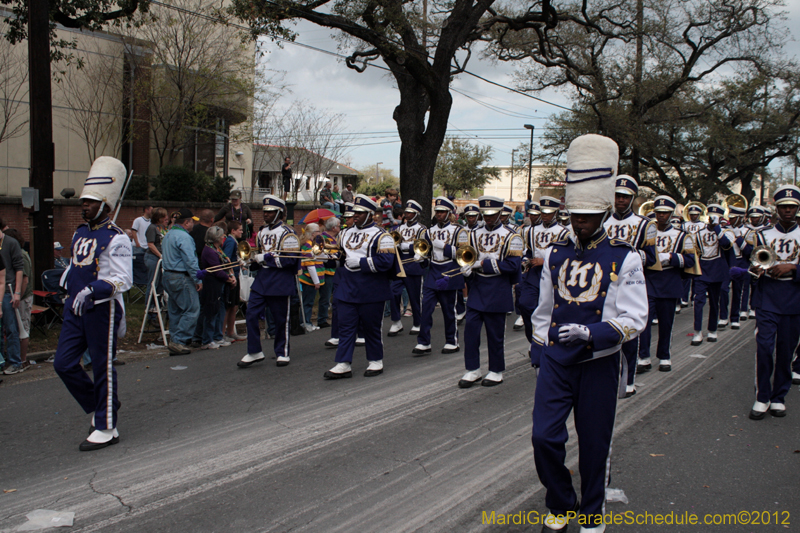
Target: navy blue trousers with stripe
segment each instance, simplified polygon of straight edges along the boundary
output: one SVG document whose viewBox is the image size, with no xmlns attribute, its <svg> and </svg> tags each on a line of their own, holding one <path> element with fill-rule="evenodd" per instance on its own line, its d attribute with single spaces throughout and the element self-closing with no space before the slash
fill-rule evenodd
<svg viewBox="0 0 800 533">
<path fill-rule="evenodd" d="M 413 317 L 413 324 L 416 328 L 420 325 L 421 317 L 421 293 L 422 275 L 414 276 L 408 275 L 404 278 L 400 278 L 391 282 L 392 298 L 390 301 L 391 319 L 395 322 L 401 319 L 402 289 L 406 288 Z"/>
<path fill-rule="evenodd" d="M 612 355 L 570 366 L 562 366 L 546 355 L 542 355 L 535 391 L 532 432 L 535 465 L 539 478 L 546 490 L 545 504 L 553 514 L 565 514 L 573 509 L 577 499 L 570 471 L 565 465 L 568 432 L 566 422 L 572 410 L 579 443 L 579 469 L 581 481 L 580 514 L 600 516 L 604 514 L 605 490 L 608 483 L 611 448 L 621 370 L 619 352 Z"/>
<path fill-rule="evenodd" d="M 274 321 L 275 329 L 274 350 L 277 357 L 289 356 L 289 328 L 290 296 L 265 296 L 251 290 L 248 302 L 246 317 L 248 354 L 254 355 L 262 352 L 262 348 L 259 324 L 259 319 L 264 313 L 264 309 L 268 308 Z"/>
<path fill-rule="evenodd" d="M 731 292 L 730 285 L 730 281 L 721 284 L 720 289 L 719 312 L 719 320 L 729 320 L 729 314 L 730 292 Z"/>
<path fill-rule="evenodd" d="M 343 362 L 352 363 L 355 344 L 357 336 L 361 336 L 365 339 L 366 355 L 368 361 L 377 361 L 383 359 L 383 343 L 381 334 L 385 302 L 363 303 L 351 303 L 338 300 L 337 304 L 339 311 L 338 319 L 339 339 L 335 361 L 338 363 Z"/>
<path fill-rule="evenodd" d="M 678 298 L 647 298 L 647 304 L 650 309 L 650 313 L 647 318 L 648 324 L 653 321 L 654 317 L 658 319 L 658 343 L 656 349 L 656 358 L 670 360 L 670 347 L 672 344 L 672 328 L 675 323 L 675 306 L 678 302 Z M 650 345 L 652 344 L 653 334 L 651 327 L 645 329 L 639 336 L 640 345 L 639 356 L 642 360 L 650 357 Z"/>
<path fill-rule="evenodd" d="M 800 337 L 800 315 L 782 315 L 761 309 L 756 309 L 756 316 L 757 329 L 756 334 L 757 349 L 756 362 L 756 400 L 763 403 L 783 403 L 786 395 L 791 387 L 791 369 L 792 359 Z"/>
<path fill-rule="evenodd" d="M 466 313 L 464 336 L 465 344 L 465 368 L 469 371 L 480 369 L 480 342 L 482 326 L 485 326 L 489 363 L 488 367 L 489 371 L 499 373 L 505 371 L 504 350 L 504 343 L 506 312 L 486 312 L 478 311 L 468 307 Z"/>
<path fill-rule="evenodd" d="M 703 312 L 707 297 L 709 303 L 708 332 L 716 332 L 718 327 L 721 286 L 722 282 L 708 282 L 694 279 L 694 331 L 702 331 L 703 316 Z"/>
<path fill-rule="evenodd" d="M 420 329 L 417 339 L 418 344 L 427 345 L 431 345 L 431 330 L 433 322 L 433 315 L 437 303 L 439 303 L 442 313 L 444 321 L 445 344 L 450 344 L 458 346 L 456 315 L 455 307 L 457 290 L 452 290 L 438 291 L 426 284 L 423 288 Z"/>
<path fill-rule="evenodd" d="M 119 408 L 117 374 L 112 362 L 116 349 L 118 328 L 123 315 L 121 305 L 113 300 L 98 305 L 87 311 L 80 317 L 75 316 L 70 308 L 65 308 L 62 327 L 54 360 L 54 368 L 70 392 L 87 414 L 94 412 L 95 428 L 101 430 L 115 428 L 117 424 L 117 412 Z M 92 381 L 80 365 L 81 356 L 88 349 L 91 358 L 93 375 Z"/>
</svg>

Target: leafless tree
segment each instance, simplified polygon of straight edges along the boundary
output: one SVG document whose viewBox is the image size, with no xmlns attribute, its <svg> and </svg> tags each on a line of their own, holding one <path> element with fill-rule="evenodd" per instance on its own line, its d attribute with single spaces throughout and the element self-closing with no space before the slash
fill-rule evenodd
<svg viewBox="0 0 800 533">
<path fill-rule="evenodd" d="M 138 71 L 148 73 L 138 77 L 134 89 L 134 98 L 149 111 L 152 142 L 161 166 L 178 163 L 188 147 L 195 144 L 198 135 L 213 133 L 219 129 L 219 121 L 224 120 L 230 125 L 243 122 L 250 113 L 254 88 L 254 62 L 253 55 L 243 40 L 237 37 L 237 29 L 226 25 L 221 15 L 223 1 L 209 2 L 205 0 L 175 0 L 170 7 L 152 5 L 148 13 L 137 13 L 136 23 L 125 38 L 130 57 Z"/>
<path fill-rule="evenodd" d="M 20 46 L 13 45 L 5 39 L 0 39 L 0 143 L 12 138 L 24 135 L 27 131 L 28 121 L 26 112 L 28 91 L 27 86 L 28 73 L 26 56 Z M 7 28 L 5 23 L 0 23 L 0 32 L 5 33 Z"/>
<path fill-rule="evenodd" d="M 103 49 L 99 46 L 85 54 L 82 68 L 74 63 L 68 64 L 62 74 L 60 88 L 57 98 L 63 101 L 66 108 L 60 113 L 68 129 L 80 137 L 86 144 L 89 161 L 93 161 L 100 155 L 112 155 L 118 157 L 121 152 L 122 145 L 129 140 L 122 123 L 122 114 L 124 102 L 123 71 L 123 54 Z"/>
</svg>

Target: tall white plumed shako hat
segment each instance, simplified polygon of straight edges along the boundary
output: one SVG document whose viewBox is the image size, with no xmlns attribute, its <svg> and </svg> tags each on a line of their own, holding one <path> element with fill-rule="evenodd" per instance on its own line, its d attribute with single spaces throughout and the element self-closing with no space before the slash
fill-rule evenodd
<svg viewBox="0 0 800 533">
<path fill-rule="evenodd" d="M 105 156 L 101 156 L 94 161 L 85 181 L 83 190 L 80 197 L 82 199 L 89 199 L 103 202 L 113 209 L 116 205 L 122 191 L 127 173 L 124 164 L 119 160 L 113 157 Z"/>
<path fill-rule="evenodd" d="M 570 213 L 585 214 L 600 214 L 613 208 L 615 199 L 615 186 L 619 156 L 618 144 L 609 138 L 595 134 L 587 134 L 574 139 L 570 144 L 567 155 L 565 204 Z"/>
</svg>

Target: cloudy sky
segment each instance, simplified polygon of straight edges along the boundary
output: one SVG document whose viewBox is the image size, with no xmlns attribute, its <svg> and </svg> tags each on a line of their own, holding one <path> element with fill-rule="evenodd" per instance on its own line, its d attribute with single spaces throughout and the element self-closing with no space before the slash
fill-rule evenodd
<svg viewBox="0 0 800 533">
<path fill-rule="evenodd" d="M 262 47 L 266 52 L 265 61 L 270 69 L 284 72 L 290 92 L 282 96 L 282 106 L 302 99 L 311 102 L 317 107 L 345 115 L 345 129 L 355 134 L 353 146 L 347 157 L 355 168 L 374 167 L 377 162 L 383 168 L 392 168 L 397 175 L 400 144 L 392 114 L 399 100 L 399 95 L 386 71 L 369 67 L 363 74 L 347 68 L 344 63 L 329 55 L 291 44 L 284 44 L 282 48 L 270 42 L 262 42 Z M 530 131 L 524 128 L 524 124 L 535 125 L 534 146 L 548 117 L 559 109 L 550 105 L 522 96 L 467 75 L 460 75 L 451 87 L 465 94 L 453 93 L 454 103 L 450 117 L 448 133 L 472 138 L 475 142 L 493 147 L 494 153 L 493 165 L 510 165 L 512 151 L 530 140 Z M 467 70 L 506 86 L 513 86 L 511 65 L 480 60 L 474 55 Z M 337 42 L 331 37 L 332 32 L 307 23 L 297 23 L 298 43 L 336 52 Z M 787 28 L 797 28 L 800 23 L 800 0 L 787 0 Z M 536 95 L 555 104 L 570 105 L 564 95 L 556 91 Z M 800 57 L 800 43 L 793 41 L 786 47 L 793 56 Z"/>
</svg>

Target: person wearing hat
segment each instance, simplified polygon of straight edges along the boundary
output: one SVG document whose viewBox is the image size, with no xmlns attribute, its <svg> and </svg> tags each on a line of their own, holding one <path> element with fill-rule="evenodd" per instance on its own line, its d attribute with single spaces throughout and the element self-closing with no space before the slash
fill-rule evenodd
<svg viewBox="0 0 800 533">
<path fill-rule="evenodd" d="M 554 223 L 552 207 L 547 207 L 547 217 L 549 224 L 546 228 L 542 224 L 542 214 L 540 204 L 532 203 L 527 213 L 532 223 L 521 236 L 525 244 L 525 254 L 523 260 L 523 273 L 517 292 L 517 306 L 520 316 L 514 324 L 514 330 L 525 328 L 525 337 L 529 342 L 533 342 L 533 324 L 530 318 L 539 303 L 539 280 L 542 274 L 542 265 L 544 261 L 544 253 L 553 241 L 567 237 L 563 234 L 567 231 L 558 222 Z"/>
<path fill-rule="evenodd" d="M 118 334 L 124 335 L 125 325 L 123 293 L 130 289 L 133 282 L 132 243 L 124 232 L 110 220 L 109 213 L 116 207 L 127 173 L 122 161 L 105 155 L 95 160 L 90 170 L 81 195 L 82 217 L 86 222 L 78 227 L 73 237 L 71 246 L 73 259 L 64 279 L 68 297 L 65 302 L 62 327 L 54 360 L 54 368 L 70 392 L 87 414 L 92 414 L 92 432 L 78 448 L 82 451 L 92 451 L 115 444 L 120 440 L 117 429 L 119 402 L 116 369 L 112 363 L 116 350 Z M 79 366 L 81 357 L 87 348 L 92 361 L 93 379 Z"/>
<path fill-rule="evenodd" d="M 572 141 L 567 152 L 566 188 L 566 207 L 570 210 L 573 232 L 568 238 L 555 241 L 545 253 L 538 306 L 533 316 L 534 340 L 531 349 L 532 364 L 539 367 L 533 412 L 532 440 L 536 470 L 546 490 L 546 504 L 549 511 L 542 532 L 564 531 L 568 523 L 568 513 L 580 511 L 581 532 L 604 532 L 605 497 L 616 408 L 622 367 L 621 346 L 639 334 L 647 325 L 647 294 L 641 256 L 625 241 L 609 238 L 602 224 L 613 210 L 619 149 L 616 143 L 607 137 L 591 134 L 581 136 Z M 581 498 L 576 496 L 570 470 L 565 466 L 567 431 L 566 422 L 572 411 L 578 436 L 581 483 Z"/>
<path fill-rule="evenodd" d="M 752 303 L 756 311 L 756 399 L 748 417 L 755 420 L 763 419 L 768 411 L 774 417 L 786 416 L 785 397 L 792 385 L 792 359 L 795 348 L 800 340 L 800 277 L 798 267 L 800 260 L 800 231 L 796 219 L 800 202 L 800 188 L 793 185 L 785 185 L 778 188 L 773 195 L 773 201 L 777 207 L 778 221 L 774 226 L 757 231 L 745 245 L 745 255 L 750 256 L 757 246 L 766 246 L 775 254 L 776 264 L 765 270 L 751 265 L 750 270 L 758 276 Z"/>
<path fill-rule="evenodd" d="M 478 204 L 471 203 L 466 205 L 462 213 L 465 222 L 464 229 L 471 232 L 484 225 Z M 466 304 L 468 293 L 466 285 L 462 290 L 457 291 L 456 310 L 456 314 L 457 324 L 461 324 L 466 315 Z"/>
<path fill-rule="evenodd" d="M 733 206 L 729 206 L 728 210 L 729 214 L 729 228 L 734 237 L 734 241 L 729 253 L 729 266 L 745 269 L 749 268 L 749 262 L 742 254 L 743 239 L 746 229 L 744 224 L 745 214 L 744 208 Z M 742 307 L 743 286 L 750 281 L 742 277 L 740 278 L 731 278 L 730 293 L 730 322 L 732 331 L 740 329 L 740 318 Z M 727 309 L 725 316 L 727 318 Z"/>
<path fill-rule="evenodd" d="M 457 384 L 461 388 L 469 388 L 479 382 L 484 386 L 496 386 L 502 384 L 505 367 L 504 354 L 504 343 L 506 315 L 514 310 L 514 298 L 512 288 L 519 280 L 524 244 L 522 237 L 500 221 L 504 200 L 491 196 L 481 196 L 479 202 L 485 225 L 469 234 L 469 244 L 478 252 L 474 264 L 461 267 L 461 272 L 468 281 L 469 291 L 465 324 L 465 346 L 464 359 L 466 372 Z M 480 367 L 480 340 L 482 327 L 485 327 L 489 361 L 487 374 L 483 379 Z"/>
<path fill-rule="evenodd" d="M 174 221 L 172 226 L 162 239 L 162 283 L 168 298 L 168 310 L 170 337 L 168 348 L 170 355 L 176 356 L 190 353 L 188 346 L 191 342 L 200 314 L 199 292 L 202 288 L 202 280 L 196 276 L 199 268 L 195 242 L 190 234 L 197 219 L 189 209 L 185 207 L 173 214 Z"/>
<path fill-rule="evenodd" d="M 650 267 L 656 264 L 656 248 L 655 243 L 657 230 L 655 224 L 647 218 L 633 212 L 632 205 L 634 199 L 638 193 L 638 184 L 634 178 L 628 175 L 623 174 L 617 176 L 615 186 L 615 211 L 604 224 L 606 232 L 610 238 L 624 241 L 631 245 L 640 255 L 643 267 Z M 635 378 L 639 353 L 645 349 L 640 344 L 641 336 L 626 343 L 622 346 L 622 354 L 626 362 L 627 373 L 626 398 L 635 393 Z"/>
<path fill-rule="evenodd" d="M 557 220 L 563 227 L 569 231 L 571 226 L 570 217 L 569 211 L 565 209 L 559 209 Z"/>
<path fill-rule="evenodd" d="M 647 285 L 649 311 L 648 322 L 654 319 L 658 320 L 658 340 L 656 355 L 659 361 L 659 371 L 665 372 L 671 370 L 671 355 L 670 351 L 676 306 L 683 290 L 682 278 L 683 270 L 694 266 L 695 262 L 694 248 L 692 236 L 672 226 L 670 219 L 677 205 L 671 197 L 661 195 L 654 199 L 654 209 L 657 227 L 656 244 L 658 260 L 662 270 L 646 269 L 645 274 Z M 652 367 L 650 358 L 651 328 L 646 326 L 641 334 L 638 366 L 633 367 L 637 373 L 648 372 Z M 626 395 L 634 394 L 635 390 L 627 389 Z"/>
<path fill-rule="evenodd" d="M 284 223 L 286 208 L 284 200 L 274 195 L 265 195 L 262 200 L 264 225 L 258 233 L 256 239 L 258 251 L 252 259 L 250 270 L 257 273 L 252 285 L 246 313 L 247 339 L 247 354 L 236 364 L 240 368 L 246 368 L 265 359 L 262 349 L 259 319 L 268 308 L 275 324 L 274 350 L 277 360 L 276 364 L 280 367 L 288 365 L 290 361 L 289 324 L 291 297 L 297 294 L 297 287 L 295 275 L 299 267 L 300 242 L 293 229 Z"/>
<path fill-rule="evenodd" d="M 397 269 L 395 240 L 372 219 L 379 207 L 377 202 L 362 194 L 358 194 L 354 199 L 352 225 L 339 233 L 338 242 L 341 250 L 337 272 L 339 279 L 336 290 L 336 303 L 338 310 L 338 324 L 339 336 L 334 367 L 324 373 L 323 378 L 331 380 L 352 377 L 353 352 L 360 327 L 365 340 L 368 364 L 364 377 L 373 377 L 383 373 L 383 345 L 381 331 L 385 302 L 392 297 L 390 279 Z"/>
<path fill-rule="evenodd" d="M 722 285 L 730 280 L 729 267 L 722 251 L 730 249 L 735 239 L 729 230 L 723 230 L 720 224 L 720 220 L 725 211 L 719 204 L 710 204 L 708 208 L 709 223 L 700 229 L 694 236 L 695 247 L 700 251 L 700 259 L 701 275 L 693 279 L 694 287 L 693 305 L 694 309 L 694 335 L 691 342 L 691 346 L 699 346 L 703 341 L 703 313 L 707 298 L 709 303 L 709 313 L 707 329 L 707 342 L 716 342 L 719 317 L 719 311 Z"/>
<path fill-rule="evenodd" d="M 510 206 L 503 205 L 500 216 L 500 223 L 510 228 L 516 232 L 516 225 L 511 217 L 514 211 Z"/>
<path fill-rule="evenodd" d="M 227 222 L 234 220 L 242 224 L 244 230 L 244 238 L 247 239 L 252 229 L 252 213 L 248 205 L 242 203 L 242 193 L 238 190 L 231 190 L 229 197 L 229 202 L 219 210 L 213 220 L 215 223 L 223 219 Z"/>
<path fill-rule="evenodd" d="M 747 250 L 746 243 L 750 243 L 755 242 L 755 235 L 757 232 L 770 227 L 766 222 L 764 212 L 761 206 L 751 206 L 747 212 L 747 222 L 740 243 L 740 247 L 742 250 L 742 257 L 746 264 L 746 268 L 749 268 L 750 260 L 749 253 L 744 251 Z M 757 281 L 753 278 L 744 281 L 742 298 L 742 307 L 740 310 L 740 321 L 755 318 L 755 311 L 752 304 L 753 289 Z"/>
<path fill-rule="evenodd" d="M 65 269 L 69 267 L 70 261 L 69 257 L 64 257 L 64 248 L 59 241 L 54 242 L 55 260 L 54 264 L 56 269 Z"/>
<path fill-rule="evenodd" d="M 336 290 L 340 276 L 337 274 L 341 269 L 334 267 L 335 273 L 333 279 L 333 291 L 331 297 L 331 337 L 325 342 L 324 346 L 330 348 L 337 347 L 339 342 L 338 313 L 336 302 Z M 352 202 L 345 202 L 342 217 L 343 222 L 342 227 L 337 234 L 336 241 L 329 244 L 337 244 L 338 240 L 338 234 L 344 229 L 348 227 L 352 227 L 352 219 L 354 214 Z M 360 347 L 365 345 L 365 340 L 363 337 L 361 328 L 359 325 L 358 335 L 355 346 Z M 339 254 L 327 254 L 331 257 Z"/>
<path fill-rule="evenodd" d="M 415 255 L 413 245 L 415 240 L 423 238 L 426 228 L 419 222 L 422 211 L 422 206 L 414 200 L 408 200 L 403 215 L 403 223 L 395 229 L 403 238 L 397 246 L 400 260 L 407 261 L 404 266 L 406 277 L 392 281 L 392 297 L 390 301 L 391 317 L 392 323 L 388 335 L 393 337 L 403 331 L 401 304 L 403 287 L 407 290 L 408 296 L 413 318 L 413 326 L 409 334 L 416 334 L 420 331 L 421 317 L 421 310 L 420 301 L 421 297 L 422 277 L 427 260 L 419 261 L 412 261 Z"/>
<path fill-rule="evenodd" d="M 697 234 L 706 224 L 699 218 L 702 214 L 702 208 L 696 204 L 692 204 L 685 208 L 688 215 L 688 220 L 682 221 L 681 230 L 688 234 Z M 694 291 L 693 287 L 694 277 L 686 276 L 683 281 L 684 291 L 680 304 L 682 308 L 688 307 L 689 303 L 693 298 Z M 700 248 L 698 240 L 694 238 L 694 242 L 699 252 Z"/>
<path fill-rule="evenodd" d="M 460 268 L 455 259 L 458 248 L 468 244 L 469 234 L 464 228 L 450 222 L 450 215 L 456 211 L 456 205 L 448 198 L 440 196 L 434 199 L 434 225 L 421 236 L 430 246 L 430 266 L 422 291 L 421 322 L 416 344 L 411 353 L 416 356 L 426 355 L 432 353 L 431 340 L 431 330 L 436 304 L 440 305 L 444 321 L 445 344 L 442 349 L 443 354 L 459 352 L 456 312 L 456 293 L 464 288 L 464 276 L 447 276 L 446 272 L 455 273 Z M 421 260 L 421 256 L 414 259 Z"/>
</svg>

